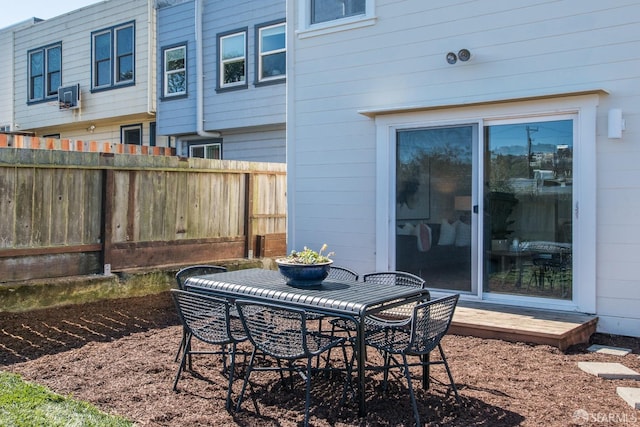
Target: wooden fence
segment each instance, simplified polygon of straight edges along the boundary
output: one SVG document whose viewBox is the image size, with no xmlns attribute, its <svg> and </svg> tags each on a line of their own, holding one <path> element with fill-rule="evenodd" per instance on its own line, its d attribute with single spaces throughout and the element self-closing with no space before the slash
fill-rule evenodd
<svg viewBox="0 0 640 427">
<path fill-rule="evenodd" d="M 114 272 L 191 264 L 256 256 L 284 254 L 286 250 L 286 172 L 285 164 L 187 159 L 171 156 L 148 156 L 4 148 L 0 152 L 0 282 L 101 273 L 109 269 Z"/>
</svg>

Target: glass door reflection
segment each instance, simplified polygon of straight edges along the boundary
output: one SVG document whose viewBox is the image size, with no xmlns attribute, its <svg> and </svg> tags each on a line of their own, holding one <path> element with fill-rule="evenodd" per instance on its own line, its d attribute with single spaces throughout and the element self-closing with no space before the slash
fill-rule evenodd
<svg viewBox="0 0 640 427">
<path fill-rule="evenodd" d="M 551 120 L 535 122 L 486 126 L 485 137 L 484 240 L 484 292 L 571 300 L 573 291 L 572 274 L 573 138 L 573 120 Z"/>
<path fill-rule="evenodd" d="M 425 128 L 397 131 L 396 143 L 396 269 L 413 273 L 425 279 L 429 288 L 472 292 L 472 242 L 473 216 L 471 210 L 473 179 L 473 140 L 477 141 L 477 126 L 466 125 L 460 126 Z"/>
</svg>

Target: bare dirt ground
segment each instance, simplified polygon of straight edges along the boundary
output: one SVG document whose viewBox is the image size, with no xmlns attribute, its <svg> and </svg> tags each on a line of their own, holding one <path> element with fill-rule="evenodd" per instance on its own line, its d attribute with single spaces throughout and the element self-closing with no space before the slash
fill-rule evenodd
<svg viewBox="0 0 640 427">
<path fill-rule="evenodd" d="M 259 415 L 251 399 L 244 401 L 242 412 L 227 412 L 224 408 L 226 385 L 219 358 L 205 355 L 194 358 L 194 371 L 183 374 L 177 394 L 171 390 L 178 364 L 173 362 L 182 331 L 168 292 L 157 295 L 20 313 L 0 313 L 0 369 L 21 374 L 25 379 L 42 384 L 59 393 L 91 402 L 106 412 L 123 416 L 142 426 L 295 426 L 302 423 L 304 408 L 304 394 L 301 382 L 292 391 L 281 384 L 276 376 L 256 377 L 257 384 L 269 384 L 268 388 L 256 386 L 254 395 Z M 587 345 L 574 346 L 564 353 L 552 347 L 448 335 L 442 342 L 463 402 L 459 406 L 449 394 L 444 369 L 440 366 L 432 367 L 432 384 L 429 390 L 416 389 L 423 424 L 432 426 L 640 426 L 640 411 L 633 409 L 616 394 L 616 387 L 640 387 L 640 382 L 629 380 L 605 380 L 585 373 L 576 366 L 579 361 L 618 362 L 640 372 L 640 339 L 596 334 L 591 342 L 634 349 L 632 354 L 622 357 L 586 352 Z M 350 400 L 343 406 L 339 405 L 342 385 L 320 376 L 314 378 L 310 422 L 317 426 L 411 426 L 413 418 L 405 383 L 391 381 L 388 396 L 382 395 L 380 374 L 368 374 L 366 384 L 368 416 L 358 419 L 356 402 Z M 371 352 L 370 363 L 380 361 Z M 239 380 L 234 386 L 236 396 L 241 384 Z"/>
</svg>

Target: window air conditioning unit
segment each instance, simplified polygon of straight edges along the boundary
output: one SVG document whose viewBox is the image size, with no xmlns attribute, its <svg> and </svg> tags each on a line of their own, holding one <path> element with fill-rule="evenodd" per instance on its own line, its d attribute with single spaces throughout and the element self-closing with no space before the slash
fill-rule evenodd
<svg viewBox="0 0 640 427">
<path fill-rule="evenodd" d="M 66 86 L 59 87 L 58 92 L 58 102 L 60 110 L 79 109 L 80 107 L 80 87 L 78 83 L 74 85 Z"/>
</svg>

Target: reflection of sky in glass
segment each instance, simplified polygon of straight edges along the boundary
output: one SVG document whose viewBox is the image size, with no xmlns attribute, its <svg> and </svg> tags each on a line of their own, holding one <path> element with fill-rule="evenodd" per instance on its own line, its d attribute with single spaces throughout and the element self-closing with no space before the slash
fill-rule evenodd
<svg viewBox="0 0 640 427">
<path fill-rule="evenodd" d="M 445 153 L 455 153 L 458 159 L 470 162 L 472 153 L 469 149 L 469 143 L 472 137 L 472 126 L 461 126 L 463 127 L 421 129 L 415 130 L 399 131 L 397 135 L 398 153 L 397 152 L 399 162 L 406 164 L 419 157 L 424 154 Z"/>
<path fill-rule="evenodd" d="M 557 151 L 558 146 L 566 146 L 571 149 L 573 145 L 573 120 L 562 120 L 560 121 L 551 121 L 520 124 L 498 125 L 488 127 L 490 149 L 493 154 L 526 154 L 528 149 L 528 137 L 531 137 L 532 151 L 537 152 L 547 152 L 552 153 Z"/>
</svg>

